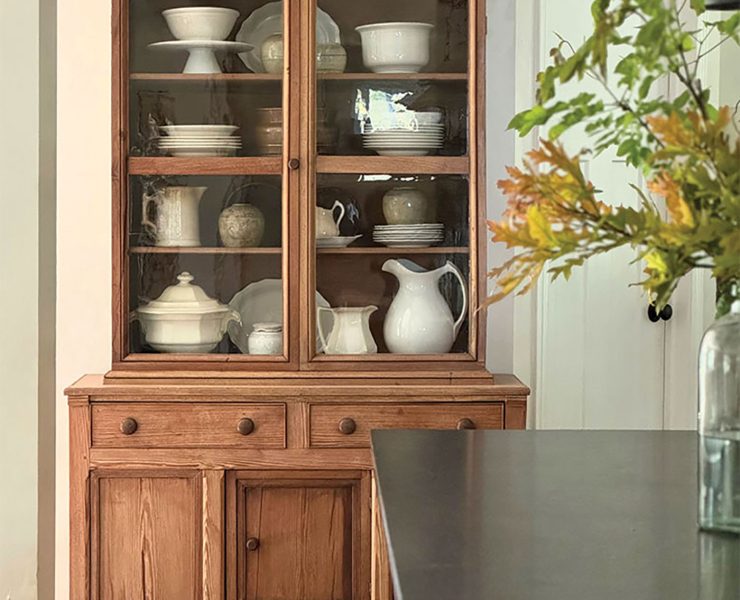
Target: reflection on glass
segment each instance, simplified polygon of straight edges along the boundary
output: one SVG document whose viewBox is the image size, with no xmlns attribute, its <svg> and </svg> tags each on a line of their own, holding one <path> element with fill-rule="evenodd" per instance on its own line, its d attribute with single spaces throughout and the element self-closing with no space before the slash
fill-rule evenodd
<svg viewBox="0 0 740 600">
<path fill-rule="evenodd" d="M 273 339 L 283 322 L 282 285 L 282 218 L 280 177 L 275 177 L 183 176 L 136 176 L 130 178 L 128 215 L 129 281 L 129 305 L 135 318 L 129 329 L 130 352 L 189 352 L 250 353 L 248 340 L 256 325 L 261 325 L 258 338 Z M 265 354 L 265 347 L 272 348 L 278 354 L 275 343 L 263 345 L 254 354 Z M 174 330 L 168 321 L 177 321 Z"/>
<path fill-rule="evenodd" d="M 317 28 L 328 19 L 340 33 L 340 41 L 346 56 L 346 73 L 327 73 L 318 68 L 317 103 L 319 118 L 317 149 L 320 154 L 397 156 L 461 156 L 467 154 L 468 100 L 467 75 L 467 1 L 419 0 L 403 3 L 382 0 L 367 7 L 353 6 L 334 0 L 320 0 L 321 12 L 317 14 Z M 335 147 L 324 142 L 328 134 L 324 125 L 327 114 L 334 130 Z"/>
</svg>

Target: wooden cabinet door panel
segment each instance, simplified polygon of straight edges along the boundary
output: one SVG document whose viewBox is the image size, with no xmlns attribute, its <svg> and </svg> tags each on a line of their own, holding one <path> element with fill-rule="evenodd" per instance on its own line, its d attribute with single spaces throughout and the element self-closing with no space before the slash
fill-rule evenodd
<svg viewBox="0 0 740 600">
<path fill-rule="evenodd" d="M 105 473 L 93 475 L 92 574 L 92 600 L 156 600 L 160 599 L 197 600 L 201 598 L 201 569 L 200 565 L 202 498 L 201 493 L 201 480 L 198 473 L 129 474 Z"/>
<path fill-rule="evenodd" d="M 351 600 L 365 596 L 366 585 L 357 581 L 360 570 L 360 556 L 364 555 L 360 533 L 360 479 L 309 479 L 304 476 L 297 479 L 239 479 L 237 483 L 237 572 L 239 600 Z"/>
</svg>

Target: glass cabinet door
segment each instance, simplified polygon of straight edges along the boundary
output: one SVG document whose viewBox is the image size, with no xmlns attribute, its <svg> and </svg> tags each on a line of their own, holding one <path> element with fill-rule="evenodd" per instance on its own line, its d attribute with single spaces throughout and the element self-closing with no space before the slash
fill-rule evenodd
<svg viewBox="0 0 740 600">
<path fill-rule="evenodd" d="M 284 4 L 259 0 L 120 0 L 121 48 L 120 66 L 121 162 L 124 166 L 119 201 L 121 296 L 127 304 L 121 311 L 119 354 L 124 361 L 226 361 L 288 362 L 289 297 L 286 266 L 289 192 L 283 174 L 288 147 L 292 142 L 283 123 L 288 119 L 286 65 L 284 59 Z"/>
<path fill-rule="evenodd" d="M 366 3 L 348 3 L 343 0 L 317 0 L 314 80 L 316 111 L 315 140 L 316 170 L 311 222 L 316 295 L 315 320 L 319 338 L 310 353 L 316 361 L 395 360 L 474 360 L 477 294 L 475 284 L 477 236 L 477 167 L 474 110 L 476 57 L 474 44 L 475 0 L 378 0 Z"/>
</svg>

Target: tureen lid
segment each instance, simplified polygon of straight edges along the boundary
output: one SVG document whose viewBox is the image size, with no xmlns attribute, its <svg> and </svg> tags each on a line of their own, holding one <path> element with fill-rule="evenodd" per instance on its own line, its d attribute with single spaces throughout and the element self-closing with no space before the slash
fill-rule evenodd
<svg viewBox="0 0 740 600">
<path fill-rule="evenodd" d="M 194 277 L 187 271 L 177 276 L 178 283 L 167 287 L 159 297 L 139 309 L 140 312 L 154 314 L 175 313 L 196 313 L 200 314 L 226 311 L 228 307 L 209 297 L 201 287 L 193 284 Z"/>
</svg>

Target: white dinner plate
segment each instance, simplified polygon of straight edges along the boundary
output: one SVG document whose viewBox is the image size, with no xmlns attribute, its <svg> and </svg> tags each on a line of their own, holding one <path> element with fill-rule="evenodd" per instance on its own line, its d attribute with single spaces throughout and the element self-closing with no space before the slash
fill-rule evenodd
<svg viewBox="0 0 740 600">
<path fill-rule="evenodd" d="M 185 141 L 208 142 L 224 142 L 241 141 L 241 136 L 206 136 L 188 135 L 186 136 L 161 136 L 157 139 L 160 141 L 176 141 L 181 142 Z"/>
<path fill-rule="evenodd" d="M 214 136 L 225 136 L 233 134 L 240 127 L 232 125 L 210 124 L 191 124 L 187 125 L 163 125 L 158 128 L 173 137 L 193 135 Z"/>
<path fill-rule="evenodd" d="M 385 156 L 426 156 L 431 154 L 432 150 L 412 149 L 375 149 L 378 155 Z"/>
<path fill-rule="evenodd" d="M 235 37 L 237 41 L 244 42 L 251 45 L 251 49 L 240 53 L 240 57 L 247 67 L 255 73 L 262 73 L 266 72 L 261 59 L 261 50 L 263 42 L 270 36 L 283 33 L 283 7 L 282 0 L 266 4 L 255 10 L 246 18 Z M 316 44 L 341 44 L 341 37 L 339 28 L 335 21 L 325 12 L 317 6 L 316 13 Z"/>
<path fill-rule="evenodd" d="M 408 242 L 401 241 L 397 242 L 383 242 L 382 245 L 391 248 L 427 248 L 433 245 L 432 241 L 431 243 L 422 242 Z"/>
<path fill-rule="evenodd" d="M 158 147 L 167 148 L 236 148 L 242 148 L 242 143 L 207 143 L 189 142 L 187 143 L 160 143 Z"/>
<path fill-rule="evenodd" d="M 365 146 L 366 149 L 377 151 L 379 150 L 398 151 L 429 151 L 439 149 L 443 146 L 439 145 L 430 145 L 415 144 L 411 145 L 379 145 Z"/>
<path fill-rule="evenodd" d="M 404 128 L 402 127 L 397 128 L 379 129 L 371 129 L 363 133 L 366 135 L 370 135 L 388 133 L 443 133 L 445 130 L 443 126 L 437 127 Z"/>
<path fill-rule="evenodd" d="M 180 157 L 184 158 L 191 157 L 227 157 L 235 155 L 235 150 L 220 150 L 198 149 L 167 149 L 165 151 L 175 157 Z"/>
<path fill-rule="evenodd" d="M 235 310 L 240 314 L 242 322 L 241 327 L 238 323 L 231 321 L 228 326 L 228 333 L 231 340 L 244 354 L 248 354 L 248 336 L 252 331 L 255 323 L 267 322 L 283 324 L 283 284 L 281 279 L 264 279 L 248 285 L 240 291 L 236 293 L 229 303 L 229 307 Z M 330 331 L 333 324 L 333 318 L 330 312 L 320 311 L 319 317 L 325 331 Z M 329 303 L 320 293 L 316 291 L 316 306 L 329 307 Z M 317 334 L 317 349 L 320 349 L 320 341 Z"/>
<path fill-rule="evenodd" d="M 433 228 L 441 228 L 445 226 L 443 223 L 425 223 L 390 224 L 378 224 L 374 226 L 374 229 L 400 229 Z"/>
<path fill-rule="evenodd" d="M 415 136 L 411 135 L 405 136 L 397 136 L 386 136 L 368 137 L 364 136 L 362 139 L 364 144 L 373 143 L 384 143 L 391 142 L 395 143 L 438 142 L 444 142 L 447 137 L 443 135 L 427 136 Z"/>
</svg>

